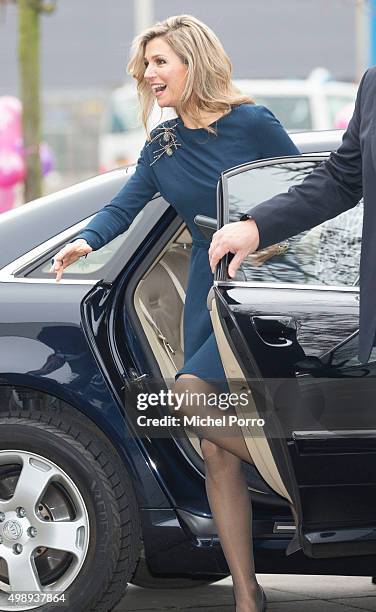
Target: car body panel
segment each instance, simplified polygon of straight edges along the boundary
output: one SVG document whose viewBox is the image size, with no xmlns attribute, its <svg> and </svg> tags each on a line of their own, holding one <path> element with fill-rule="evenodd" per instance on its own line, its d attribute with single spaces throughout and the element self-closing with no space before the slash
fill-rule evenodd
<svg viewBox="0 0 376 612">
<path fill-rule="evenodd" d="M 112 443 L 129 467 L 142 507 L 170 507 L 170 501 L 161 488 L 151 466 L 144 461 L 141 451 L 130 430 L 123 413 L 113 397 L 106 381 L 94 358 L 82 326 L 80 304 L 88 290 L 87 286 L 51 287 L 41 284 L 31 292 L 28 285 L 5 283 L 1 285 L 0 318 L 0 386 L 16 385 L 58 398 L 72 405 L 97 425 Z M 29 320 L 25 321 L 25 303 Z"/>
</svg>

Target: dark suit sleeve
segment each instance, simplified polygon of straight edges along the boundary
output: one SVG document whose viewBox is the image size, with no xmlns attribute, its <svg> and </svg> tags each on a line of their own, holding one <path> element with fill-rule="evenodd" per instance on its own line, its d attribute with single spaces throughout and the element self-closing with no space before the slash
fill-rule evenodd
<svg viewBox="0 0 376 612">
<path fill-rule="evenodd" d="M 299 186 L 293 187 L 286 193 L 280 194 L 250 209 L 247 213 L 255 219 L 259 231 L 260 241 L 258 249 L 262 249 L 272 244 L 277 243 L 334 217 L 356 205 L 362 196 L 362 165 L 359 135 L 362 87 L 368 70 L 363 76 L 358 90 L 354 113 L 343 138 L 342 143 L 337 152 L 333 152 L 327 161 L 322 164 L 309 175 Z"/>
</svg>

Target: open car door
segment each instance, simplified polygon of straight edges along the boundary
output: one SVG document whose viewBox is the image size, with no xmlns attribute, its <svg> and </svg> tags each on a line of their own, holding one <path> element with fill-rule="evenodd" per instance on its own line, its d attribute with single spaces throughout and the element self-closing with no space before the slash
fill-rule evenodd
<svg viewBox="0 0 376 612">
<path fill-rule="evenodd" d="M 362 227 L 363 205 L 361 201 L 354 208 L 308 231 L 291 238 L 286 252 L 266 259 L 268 252 L 253 254 L 246 259 L 233 280 L 227 274 L 228 256 L 224 257 L 217 267 L 214 285 L 207 298 L 218 346 L 231 392 L 247 391 L 249 398 L 247 408 L 236 406 L 238 418 L 253 417 L 261 426 L 240 425 L 253 462 L 267 484 L 290 503 L 296 524 L 296 535 L 288 552 L 302 548 L 305 554 L 316 558 L 375 554 L 376 548 L 376 348 L 365 365 L 357 360 L 357 345 L 359 306 L 358 274 Z M 218 186 L 218 227 L 236 220 L 254 205 L 299 183 L 326 157 L 315 155 L 264 160 L 237 167 L 224 173 Z"/>
</svg>

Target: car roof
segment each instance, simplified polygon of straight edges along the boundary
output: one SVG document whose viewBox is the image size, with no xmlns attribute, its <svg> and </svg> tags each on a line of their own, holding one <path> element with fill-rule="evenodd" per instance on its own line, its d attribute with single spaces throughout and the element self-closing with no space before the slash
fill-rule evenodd
<svg viewBox="0 0 376 612">
<path fill-rule="evenodd" d="M 337 150 L 341 143 L 344 130 L 319 130 L 321 131 L 298 132 L 289 134 L 290 137 L 301 152 L 302 153 L 317 153 L 328 152 Z"/>
<path fill-rule="evenodd" d="M 0 269 L 17 258 L 56 235 L 94 214 L 116 195 L 134 172 L 135 166 L 128 166 L 95 176 L 6 212 L 0 214 Z M 327 152 L 337 149 L 341 141 L 343 130 L 330 130 L 317 132 L 305 132 L 290 134 L 291 138 L 302 153 L 320 153 Z"/>
</svg>

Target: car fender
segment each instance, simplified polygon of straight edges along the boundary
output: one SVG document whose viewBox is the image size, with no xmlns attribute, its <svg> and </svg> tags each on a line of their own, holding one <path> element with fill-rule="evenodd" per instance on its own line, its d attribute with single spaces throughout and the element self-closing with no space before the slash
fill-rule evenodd
<svg viewBox="0 0 376 612">
<path fill-rule="evenodd" d="M 126 464 L 142 507 L 171 508 L 168 498 L 141 452 L 140 446 L 130 430 L 117 404 L 110 393 L 105 381 L 87 345 L 81 327 L 66 325 L 43 325 L 32 323 L 23 323 L 16 326 L 0 324 L 0 385 L 23 387 L 33 391 L 55 397 L 69 404 L 81 412 L 103 432 Z M 63 342 L 53 345 L 53 339 L 66 337 L 73 334 L 76 338 L 74 344 L 75 352 L 63 353 Z M 21 326 L 25 335 L 19 336 Z M 17 328 L 17 335 L 13 334 Z"/>
</svg>

